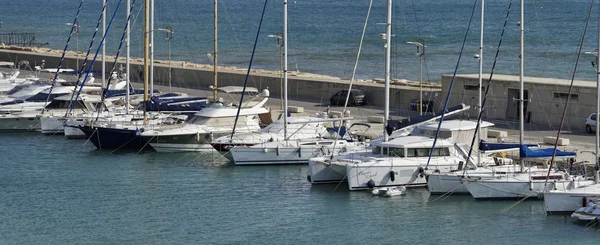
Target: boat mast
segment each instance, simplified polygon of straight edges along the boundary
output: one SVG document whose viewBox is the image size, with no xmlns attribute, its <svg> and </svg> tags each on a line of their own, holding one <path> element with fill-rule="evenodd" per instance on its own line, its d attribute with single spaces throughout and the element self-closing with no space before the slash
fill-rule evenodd
<svg viewBox="0 0 600 245">
<path fill-rule="evenodd" d="M 479 56 L 478 60 L 479 64 L 479 88 L 478 109 L 478 113 L 481 114 L 482 108 L 482 83 L 483 61 L 483 52 L 484 30 L 484 14 L 485 0 L 481 0 L 481 9 L 480 32 L 480 37 Z M 481 130 L 480 123 L 478 123 L 477 133 L 477 144 L 481 143 Z M 481 149 L 478 148 L 477 166 L 481 166 Z"/>
<path fill-rule="evenodd" d="M 213 71 L 214 75 L 213 80 L 213 101 L 216 102 L 218 98 L 217 98 L 218 76 L 217 66 L 218 62 L 218 56 L 217 52 L 218 48 L 218 0 L 214 0 L 214 19 L 213 21 L 214 25 L 213 32 L 214 30 L 213 36 L 214 40 L 213 55 Z"/>
<path fill-rule="evenodd" d="M 519 22 L 520 28 L 520 72 L 519 79 L 520 83 L 519 100 L 519 116 L 520 138 L 520 145 L 523 145 L 524 137 L 524 1 L 526 0 L 521 0 L 520 3 L 520 24 Z M 520 167 L 522 172 L 524 169 L 524 159 L 520 158 L 519 163 L 520 161 Z"/>
<path fill-rule="evenodd" d="M 600 131 L 598 128 L 598 118 L 600 115 L 600 11 L 598 14 L 598 47 L 596 55 L 596 166 L 594 166 L 595 170 L 594 175 L 594 183 L 600 183 L 600 160 L 598 157 L 598 147 L 600 147 Z"/>
<path fill-rule="evenodd" d="M 284 128 L 284 139 L 288 139 L 287 125 L 288 105 L 288 74 L 287 76 L 288 68 L 288 42 L 287 31 L 288 25 L 287 20 L 288 22 L 287 9 L 287 0 L 284 0 L 284 13 L 283 20 L 284 18 L 283 35 L 283 106 L 284 106 L 283 110 L 284 116 L 283 114 Z"/>
<path fill-rule="evenodd" d="M 125 106 L 125 110 L 126 114 L 129 114 L 130 98 L 130 44 L 130 18 L 131 0 L 127 0 L 127 8 L 126 13 L 127 19 L 126 40 L 126 77 L 125 75 L 126 83 L 126 91 Z"/>
<path fill-rule="evenodd" d="M 106 63 L 105 65 L 106 57 L 105 46 L 106 46 L 103 42 L 102 45 L 102 87 L 108 90 L 105 78 L 106 68 Z M 102 19 L 103 33 L 106 33 L 106 11 L 103 11 L 102 14 Z M 105 5 L 107 0 L 103 0 L 103 6 Z"/>
<path fill-rule="evenodd" d="M 389 140 L 389 137 L 386 131 L 386 128 L 388 124 L 389 116 L 389 102 L 390 96 L 389 92 L 390 86 L 390 68 L 391 46 L 391 42 L 392 34 L 391 36 L 392 8 L 392 0 L 387 0 L 387 15 L 386 28 L 385 63 L 385 74 L 384 97 L 384 131 L 383 133 L 384 137 L 383 141 L 385 142 Z"/>
<path fill-rule="evenodd" d="M 144 78 L 144 103 L 149 100 L 148 99 L 148 92 L 149 78 L 148 61 L 149 45 L 148 41 L 149 29 L 149 15 L 150 11 L 149 7 L 149 1 L 151 0 L 144 0 L 145 7 L 144 24 L 144 34 L 143 39 L 144 51 L 144 66 L 143 70 Z M 144 124 L 148 123 L 147 122 L 147 114 L 145 106 L 144 108 Z"/>
<path fill-rule="evenodd" d="M 150 96 L 153 96 L 154 74 L 154 0 L 150 0 L 150 24 L 149 31 L 150 39 L 149 43 L 150 53 L 149 76 L 149 90 Z"/>
</svg>

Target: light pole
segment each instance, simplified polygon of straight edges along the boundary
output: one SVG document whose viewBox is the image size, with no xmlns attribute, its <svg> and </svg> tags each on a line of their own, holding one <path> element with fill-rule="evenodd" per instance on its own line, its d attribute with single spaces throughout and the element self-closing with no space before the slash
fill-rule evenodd
<svg viewBox="0 0 600 245">
<path fill-rule="evenodd" d="M 78 37 L 80 26 L 78 22 L 74 22 L 76 23 L 66 23 L 66 25 L 72 25 L 74 28 L 74 32 L 76 36 L 76 65 L 77 71 L 79 74 L 79 60 L 78 43 Z"/>
<path fill-rule="evenodd" d="M 169 90 L 170 94 L 172 92 L 171 89 L 172 78 L 171 59 L 171 41 L 173 37 L 173 34 L 172 27 L 168 26 L 170 27 L 162 28 L 157 29 L 160 31 L 165 31 L 165 40 L 167 40 L 168 44 L 168 74 Z"/>
<path fill-rule="evenodd" d="M 423 57 L 425 53 L 425 47 L 423 38 L 416 41 L 418 42 L 407 42 L 408 44 L 412 44 L 416 46 L 417 50 L 416 55 L 419 56 L 420 68 L 420 80 L 419 85 L 420 89 L 419 104 L 419 111 L 420 115 L 423 115 L 423 104 L 422 77 L 423 73 L 422 71 Z"/>
<path fill-rule="evenodd" d="M 282 110 L 284 106 L 283 103 L 283 78 L 282 61 L 282 57 L 283 39 L 282 34 L 278 32 L 274 35 L 268 35 L 268 37 L 275 38 L 277 39 L 277 46 L 279 49 L 280 67 L 279 72 L 280 70 L 280 94 L 281 104 L 281 108 Z"/>
</svg>

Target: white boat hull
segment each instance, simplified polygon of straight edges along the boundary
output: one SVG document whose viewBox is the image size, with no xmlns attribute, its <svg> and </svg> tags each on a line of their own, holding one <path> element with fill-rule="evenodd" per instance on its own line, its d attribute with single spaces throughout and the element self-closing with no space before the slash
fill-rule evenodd
<svg viewBox="0 0 600 245">
<path fill-rule="evenodd" d="M 343 181 L 346 181 L 346 167 L 338 164 L 331 164 L 325 161 L 330 157 L 324 156 L 326 157 L 316 157 L 308 159 L 309 171 L 307 177 L 308 181 L 312 184 L 337 184 Z"/>
<path fill-rule="evenodd" d="M 403 163 L 399 162 L 395 164 L 388 162 L 367 162 L 359 164 L 347 164 L 346 167 L 349 190 L 362 190 L 377 187 L 408 186 L 420 186 L 424 187 L 427 183 L 424 172 L 425 165 L 417 164 L 417 162 L 424 162 L 415 159 L 414 163 Z M 430 169 L 435 169 L 443 173 L 449 172 L 456 169 L 458 165 L 453 159 L 446 159 L 432 160 L 432 164 L 428 165 Z"/>
<path fill-rule="evenodd" d="M 542 193 L 552 190 L 566 190 L 572 181 L 562 180 L 554 182 L 550 181 L 546 183 L 546 181 L 512 181 L 494 180 L 492 181 L 469 181 L 464 183 L 467 188 L 473 197 L 477 200 L 504 199 L 521 199 L 525 197 L 535 199 L 543 199 Z M 587 181 L 587 182 L 591 183 L 591 181 Z"/>
<path fill-rule="evenodd" d="M 64 127 L 64 134 L 67 139 L 85 139 L 86 137 L 85 133 L 79 129 L 75 127 Z"/>
<path fill-rule="evenodd" d="M 600 198 L 600 184 L 594 184 L 596 185 L 583 186 L 581 187 L 563 191 L 551 191 L 544 193 L 544 205 L 545 209 L 548 214 L 562 214 L 571 213 L 582 207 L 584 203 L 588 203 L 586 201 Z"/>
<path fill-rule="evenodd" d="M 23 117 L 8 115 L 9 116 L 0 115 L 0 131 L 41 131 L 40 121 L 38 117 L 34 115 L 30 116 L 23 116 Z"/>
<path fill-rule="evenodd" d="M 319 150 L 314 148 L 286 147 L 268 147 L 264 148 L 260 147 L 234 147 L 225 155 L 237 165 L 260 165 L 283 164 L 307 164 L 309 158 L 313 157 Z"/>
<path fill-rule="evenodd" d="M 178 144 L 158 143 L 150 143 L 153 149 L 159 152 L 171 153 L 176 152 L 209 152 L 216 151 L 212 146 L 211 144 Z"/>
<path fill-rule="evenodd" d="M 64 124 L 62 121 L 62 117 L 45 116 L 41 116 L 43 117 L 40 117 L 41 128 L 41 132 L 44 134 L 52 134 L 50 135 L 59 134 L 64 134 Z"/>
<path fill-rule="evenodd" d="M 462 182 L 462 177 L 457 174 L 445 174 L 433 173 L 428 175 L 427 180 L 427 186 L 430 194 L 435 195 L 441 195 L 449 193 L 454 194 L 468 195 L 470 194 L 467 188 Z"/>
</svg>

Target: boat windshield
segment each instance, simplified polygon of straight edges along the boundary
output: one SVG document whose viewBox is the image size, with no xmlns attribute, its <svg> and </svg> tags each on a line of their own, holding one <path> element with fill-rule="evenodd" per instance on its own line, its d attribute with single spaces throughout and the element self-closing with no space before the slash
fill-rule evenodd
<svg viewBox="0 0 600 245">
<path fill-rule="evenodd" d="M 44 108 L 49 109 L 69 109 L 70 107 L 70 102 L 68 101 L 63 101 L 55 100 L 53 101 Z M 74 104 L 73 108 L 76 109 L 85 109 L 85 106 L 80 102 L 82 101 L 78 101 L 78 102 Z"/>
<path fill-rule="evenodd" d="M 51 94 L 49 97 L 47 93 L 46 93 L 41 92 L 27 99 L 26 100 L 26 101 L 31 102 L 46 102 L 46 100 L 51 101 L 55 98 L 60 96 L 67 95 L 65 94 Z"/>
</svg>

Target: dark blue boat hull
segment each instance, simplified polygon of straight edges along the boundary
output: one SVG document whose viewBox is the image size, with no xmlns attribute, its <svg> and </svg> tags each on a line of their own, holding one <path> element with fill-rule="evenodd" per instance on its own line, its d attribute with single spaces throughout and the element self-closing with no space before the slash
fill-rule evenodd
<svg viewBox="0 0 600 245">
<path fill-rule="evenodd" d="M 138 135 L 138 131 L 134 129 L 119 129 L 99 127 L 94 127 L 85 126 L 81 127 L 77 127 L 85 133 L 87 138 L 99 149 L 117 149 L 146 150 L 153 150 L 152 148 L 144 138 Z"/>
</svg>

